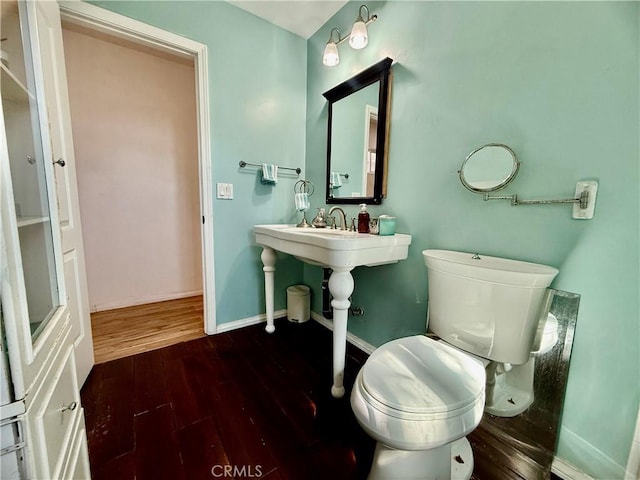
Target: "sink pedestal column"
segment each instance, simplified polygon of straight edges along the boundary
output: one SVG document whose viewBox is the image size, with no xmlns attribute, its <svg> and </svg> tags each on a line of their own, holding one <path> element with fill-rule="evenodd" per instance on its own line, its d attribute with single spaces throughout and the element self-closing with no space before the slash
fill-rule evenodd
<svg viewBox="0 0 640 480">
<path fill-rule="evenodd" d="M 272 248 L 264 247 L 261 256 L 265 280 L 265 301 L 267 324 L 265 329 L 268 333 L 272 333 L 275 331 L 274 320 L 274 277 L 276 258 L 275 252 Z"/>
<path fill-rule="evenodd" d="M 354 289 L 354 281 L 352 275 L 350 274 L 351 268 L 334 268 L 329 280 L 329 289 L 333 298 L 331 302 L 333 309 L 333 384 L 331 388 L 331 393 L 333 397 L 340 398 L 344 396 L 345 390 L 343 384 L 346 353 L 346 342 L 348 311 L 350 304 L 349 298 Z"/>
</svg>

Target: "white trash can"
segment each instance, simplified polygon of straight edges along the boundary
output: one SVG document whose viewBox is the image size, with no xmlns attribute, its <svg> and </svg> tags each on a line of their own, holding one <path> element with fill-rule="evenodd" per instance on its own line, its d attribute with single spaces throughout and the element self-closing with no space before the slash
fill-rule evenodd
<svg viewBox="0 0 640 480">
<path fill-rule="evenodd" d="M 287 288 L 287 317 L 290 322 L 301 323 L 308 321 L 310 317 L 310 288 L 305 285 L 294 285 Z"/>
</svg>

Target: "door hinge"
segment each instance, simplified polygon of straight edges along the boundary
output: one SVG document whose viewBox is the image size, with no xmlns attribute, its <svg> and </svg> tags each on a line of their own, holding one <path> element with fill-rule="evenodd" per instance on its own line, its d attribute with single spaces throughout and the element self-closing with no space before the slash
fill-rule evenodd
<svg viewBox="0 0 640 480">
<path fill-rule="evenodd" d="M 202 216 L 202 223 L 205 224 L 205 216 Z"/>
</svg>

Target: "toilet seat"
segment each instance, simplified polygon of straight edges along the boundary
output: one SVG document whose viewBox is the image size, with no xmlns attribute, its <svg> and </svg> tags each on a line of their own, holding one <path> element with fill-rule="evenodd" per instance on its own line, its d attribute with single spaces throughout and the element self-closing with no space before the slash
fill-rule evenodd
<svg viewBox="0 0 640 480">
<path fill-rule="evenodd" d="M 472 431 L 481 420 L 484 406 L 485 371 L 481 362 L 446 344 L 427 338 L 421 334 L 388 342 L 374 351 L 358 374 L 351 397 L 352 408 L 359 423 L 373 438 L 392 448 L 407 450 L 421 450 L 439 447 L 463 437 Z"/>
<path fill-rule="evenodd" d="M 477 360 L 441 342 L 437 342 L 421 334 L 388 342 L 373 352 L 363 368 L 362 381 L 363 393 L 379 410 L 399 418 L 412 418 L 426 420 L 430 418 L 446 418 L 459 415 L 465 411 L 471 409 L 484 394 L 485 382 L 484 368 Z"/>
</svg>

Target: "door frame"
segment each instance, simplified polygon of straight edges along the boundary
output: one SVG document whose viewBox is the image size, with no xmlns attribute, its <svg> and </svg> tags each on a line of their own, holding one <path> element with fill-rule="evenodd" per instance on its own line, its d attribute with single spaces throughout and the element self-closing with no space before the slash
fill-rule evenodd
<svg viewBox="0 0 640 480">
<path fill-rule="evenodd" d="M 208 64 L 207 46 L 203 44 L 87 3 L 76 0 L 59 1 L 62 20 L 90 29 L 185 58 L 193 59 L 195 64 L 198 147 L 200 193 L 200 207 L 202 220 L 201 231 L 204 314 L 204 329 L 206 334 L 215 334 L 217 329 L 215 299 L 214 250 L 213 214 L 213 182 L 211 157 Z"/>
</svg>

